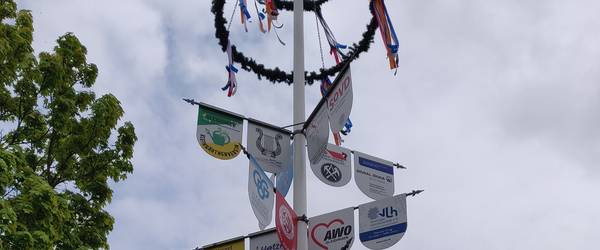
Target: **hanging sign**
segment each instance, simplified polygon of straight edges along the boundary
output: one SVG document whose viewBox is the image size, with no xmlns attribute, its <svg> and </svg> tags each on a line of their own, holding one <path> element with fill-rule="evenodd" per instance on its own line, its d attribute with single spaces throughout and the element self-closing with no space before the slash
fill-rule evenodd
<svg viewBox="0 0 600 250">
<path fill-rule="evenodd" d="M 377 250 L 389 248 L 398 242 L 403 236 L 407 228 L 406 194 L 402 194 L 396 196 L 364 204 L 359 206 L 359 238 L 363 245 L 370 249 Z"/>
<path fill-rule="evenodd" d="M 289 154 L 288 158 L 285 164 L 284 170 L 277 174 L 276 179 L 276 187 L 277 191 L 281 193 L 284 197 L 286 196 L 290 188 L 291 184 L 293 180 L 293 147 L 290 145 L 288 150 Z"/>
<path fill-rule="evenodd" d="M 326 105 L 325 106 L 322 102 L 313 113 L 309 118 L 309 123 L 305 125 L 304 129 L 307 142 L 307 150 L 309 158 L 309 162 L 312 164 L 316 164 L 321 158 L 325 152 L 329 136 L 328 125 L 328 117 Z"/>
<path fill-rule="evenodd" d="M 349 64 L 347 64 L 335 80 L 332 89 L 330 89 L 327 95 L 327 103 L 331 130 L 334 134 L 340 132 L 344 127 L 350 115 L 352 107 L 353 98 L 351 73 Z"/>
<path fill-rule="evenodd" d="M 394 170 L 393 163 L 388 161 L 384 160 L 358 152 L 354 152 L 355 181 L 360 190 L 366 195 L 371 198 L 377 200 L 393 196 L 394 192 Z"/>
<path fill-rule="evenodd" d="M 273 204 L 274 200 L 273 185 L 272 181 L 268 178 L 261 167 L 257 162 L 252 155 L 249 155 L 250 164 L 249 165 L 249 173 L 248 188 L 250 204 L 257 219 L 261 230 L 271 223 L 272 218 Z"/>
<path fill-rule="evenodd" d="M 282 250 L 283 248 L 280 242 L 275 228 L 274 228 L 263 231 L 253 234 L 249 235 L 249 250 Z"/>
<path fill-rule="evenodd" d="M 197 126 L 197 140 L 204 151 L 213 157 L 224 160 L 235 158 L 241 151 L 240 144 L 241 146 L 243 127 L 243 120 L 241 116 L 204 104 L 200 104 L 199 108 Z"/>
<path fill-rule="evenodd" d="M 351 180 L 351 151 L 345 148 L 337 146 L 333 144 L 327 144 L 326 150 L 321 160 L 316 163 L 318 164 L 311 164 L 311 169 L 317 178 L 326 184 L 337 187 L 345 186 Z"/>
<path fill-rule="evenodd" d="M 314 217 L 309 219 L 309 249 L 336 249 L 334 250 L 343 249 L 350 249 L 354 240 L 354 207 L 349 208 L 326 214 Z"/>
<path fill-rule="evenodd" d="M 279 192 L 275 192 L 276 198 L 276 209 L 275 214 L 276 228 L 279 239 L 282 245 L 285 250 L 296 250 L 297 240 L 297 216 L 294 210 L 287 203 L 285 199 Z"/>
<path fill-rule="evenodd" d="M 247 148 L 248 152 L 253 155 L 266 172 L 279 173 L 285 168 L 285 165 L 289 159 L 290 136 L 291 132 L 274 126 L 265 124 L 261 122 L 252 119 L 248 119 Z"/>
<path fill-rule="evenodd" d="M 221 242 L 215 243 L 210 245 L 204 246 L 200 249 L 205 250 L 244 250 L 245 248 L 244 239 L 245 237 L 241 236 L 243 237 L 239 237 Z"/>
</svg>

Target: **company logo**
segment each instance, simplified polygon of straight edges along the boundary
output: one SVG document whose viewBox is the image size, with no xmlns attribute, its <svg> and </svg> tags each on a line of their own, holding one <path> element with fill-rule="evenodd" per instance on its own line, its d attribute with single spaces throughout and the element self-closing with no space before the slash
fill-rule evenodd
<svg viewBox="0 0 600 250">
<path fill-rule="evenodd" d="M 368 210 L 368 218 L 372 220 L 373 220 L 378 218 L 379 210 L 377 207 L 374 207 Z"/>
<path fill-rule="evenodd" d="M 394 208 L 392 206 L 384 208 L 380 211 L 378 207 L 374 207 L 369 209 L 368 212 L 368 218 L 372 220 L 374 220 L 380 217 L 390 218 L 398 216 L 398 211 Z"/>
<path fill-rule="evenodd" d="M 280 142 L 283 138 L 283 135 L 278 133 L 274 136 L 265 134 L 261 128 L 256 128 L 256 131 L 259 135 L 256 141 L 256 145 L 261 154 L 265 156 L 269 156 L 271 158 L 275 158 L 282 153 L 282 148 Z"/>
<path fill-rule="evenodd" d="M 389 183 L 393 182 L 393 180 L 391 176 L 386 176 L 385 178 L 387 182 L 391 182 Z"/>
<path fill-rule="evenodd" d="M 339 182 L 342 178 L 342 173 L 340 169 L 336 166 L 330 163 L 326 163 L 321 166 L 321 173 L 324 178 L 330 181 L 335 183 Z"/>
<path fill-rule="evenodd" d="M 283 229 L 284 235 L 285 235 L 287 239 L 291 240 L 294 238 L 295 234 L 292 219 L 290 213 L 285 206 L 281 206 L 278 212 L 280 221 Z"/>
<path fill-rule="evenodd" d="M 322 223 L 318 224 L 313 228 L 311 232 L 311 236 L 314 242 L 323 249 L 328 249 L 328 244 L 334 243 L 339 241 L 348 239 L 353 233 L 353 229 L 351 225 L 347 225 L 340 219 L 335 219 L 327 223 Z M 316 234 L 318 230 L 322 230 L 326 230 L 324 237 L 321 233 L 321 237 L 317 237 Z"/>
<path fill-rule="evenodd" d="M 269 196 L 269 186 L 267 182 L 263 179 L 258 171 L 259 170 L 254 170 L 253 175 L 254 181 L 258 195 L 261 200 L 267 199 Z"/>
<path fill-rule="evenodd" d="M 398 211 L 392 207 L 390 206 L 391 207 L 384 208 L 378 215 L 382 217 L 390 218 L 398 216 Z"/>
</svg>

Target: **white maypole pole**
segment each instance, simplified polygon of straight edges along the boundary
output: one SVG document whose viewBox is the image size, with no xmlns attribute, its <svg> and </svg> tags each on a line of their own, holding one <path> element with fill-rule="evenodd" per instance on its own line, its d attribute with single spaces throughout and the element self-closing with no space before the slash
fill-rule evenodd
<svg viewBox="0 0 600 250">
<path fill-rule="evenodd" d="M 293 58 L 294 62 L 293 67 L 293 119 L 294 124 L 299 124 L 294 127 L 295 132 L 301 130 L 303 126 L 299 123 L 305 122 L 305 97 L 304 54 L 304 27 L 303 22 L 304 0 L 294 0 L 294 30 L 293 41 L 294 49 Z M 307 200 L 305 152 L 306 139 L 304 135 L 300 133 L 295 133 L 293 143 L 294 151 L 294 192 L 293 203 L 294 209 L 298 215 L 306 215 L 307 209 Z M 307 229 L 306 221 L 299 221 L 298 226 L 298 239 L 297 250 L 308 250 Z"/>
</svg>

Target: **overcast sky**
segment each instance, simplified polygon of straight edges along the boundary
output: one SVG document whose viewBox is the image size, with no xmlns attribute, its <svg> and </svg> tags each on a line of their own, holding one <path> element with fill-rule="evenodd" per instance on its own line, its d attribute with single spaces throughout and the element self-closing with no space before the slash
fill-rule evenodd
<svg viewBox="0 0 600 250">
<path fill-rule="evenodd" d="M 354 101 L 351 117 L 355 125 L 344 146 L 406 165 L 408 169 L 396 173 L 396 193 L 425 188 L 425 193 L 408 200 L 408 231 L 394 249 L 445 249 L 468 250 L 493 249 L 597 249 L 600 245 L 600 25 L 600 2 L 591 0 L 433 0 L 425 1 L 387 1 L 388 9 L 400 39 L 400 67 L 396 76 L 389 70 L 380 37 L 377 33 L 371 50 L 352 65 Z M 187 96 L 280 126 L 292 124 L 292 88 L 284 84 L 274 85 L 244 71 L 238 74 L 239 92 L 230 99 L 220 89 L 227 81 L 226 59 L 214 37 L 214 26 L 209 0 L 102 0 L 20 0 L 19 7 L 33 10 L 35 28 L 34 45 L 37 52 L 51 50 L 58 36 L 73 31 L 88 49 L 88 61 L 98 64 L 100 72 L 94 89 L 100 93 L 114 93 L 126 110 L 125 119 L 134 122 L 139 139 L 135 149 L 134 172 L 126 181 L 113 185 L 116 195 L 108 208 L 117 221 L 109 238 L 111 249 L 188 249 L 259 230 L 247 196 L 247 159 L 243 156 L 230 161 L 217 160 L 204 153 L 195 139 L 197 108 L 180 101 Z M 237 17 L 233 22 L 231 41 L 247 54 L 268 65 L 291 70 L 292 58 L 292 13 L 282 12 L 280 34 L 288 46 L 281 46 L 273 33 L 262 36 L 253 22 L 246 34 Z M 323 13 L 339 42 L 350 44 L 359 40 L 370 18 L 367 0 L 340 1 L 325 3 Z M 370 201 L 352 182 L 341 188 L 325 186 L 308 170 L 308 214 L 312 216 Z M 321 64 L 313 14 L 308 12 L 305 16 L 306 32 L 306 67 L 315 71 Z M 317 85 L 307 87 L 306 112 L 311 111 L 320 97 Z M 229 18 L 233 1 L 227 1 L 225 15 Z M 325 64 L 332 65 L 333 59 L 325 54 Z M 358 241 L 352 249 L 366 249 Z"/>
</svg>

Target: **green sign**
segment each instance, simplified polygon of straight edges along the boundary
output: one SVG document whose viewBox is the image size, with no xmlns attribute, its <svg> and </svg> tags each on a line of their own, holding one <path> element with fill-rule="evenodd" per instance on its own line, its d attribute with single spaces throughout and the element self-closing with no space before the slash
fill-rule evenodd
<svg viewBox="0 0 600 250">
<path fill-rule="evenodd" d="M 218 159 L 227 160 L 235 158 L 241 151 L 240 147 L 242 140 L 243 124 L 243 120 L 241 117 L 207 106 L 199 105 L 197 128 L 197 139 L 202 149 L 210 155 Z"/>
</svg>

